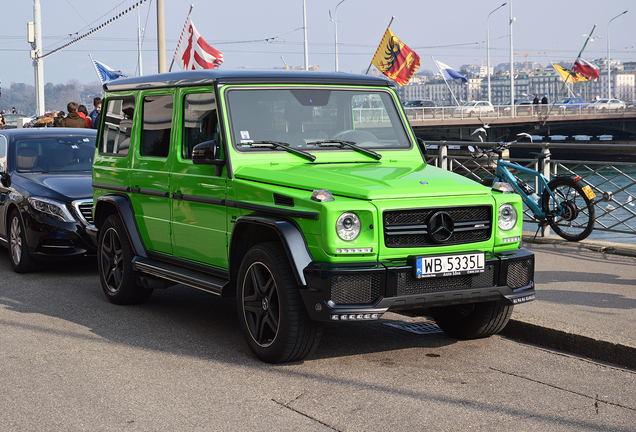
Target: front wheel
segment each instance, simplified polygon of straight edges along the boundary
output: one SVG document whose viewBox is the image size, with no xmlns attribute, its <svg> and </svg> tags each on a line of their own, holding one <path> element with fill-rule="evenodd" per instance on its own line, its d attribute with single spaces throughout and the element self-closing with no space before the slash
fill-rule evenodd
<svg viewBox="0 0 636 432">
<path fill-rule="evenodd" d="M 10 215 L 9 224 L 9 244 L 11 265 L 16 273 L 25 273 L 34 271 L 36 267 L 36 263 L 29 253 L 24 226 L 18 211 L 14 210 Z"/>
<path fill-rule="evenodd" d="M 269 363 L 279 363 L 300 360 L 307 356 L 317 347 L 322 331 L 322 323 L 311 320 L 306 310 L 285 252 L 280 244 L 273 242 L 258 244 L 249 250 L 240 267 L 237 285 L 237 306 L 241 328 L 249 347 L 258 358 Z"/>
<path fill-rule="evenodd" d="M 495 302 L 480 303 L 461 305 L 454 305 L 431 309 L 430 313 L 437 324 L 445 333 L 452 337 L 463 339 L 474 339 L 488 337 L 498 333 L 506 326 L 514 309 L 514 305 L 500 305 Z"/>
<path fill-rule="evenodd" d="M 141 303 L 149 299 L 154 290 L 144 288 L 137 283 L 136 276 L 132 266 L 132 261 L 134 253 L 123 224 L 117 215 L 110 215 L 99 230 L 98 251 L 98 269 L 103 290 L 109 300 L 113 303 L 118 305 Z"/>
<path fill-rule="evenodd" d="M 573 180 L 568 178 L 555 178 L 548 184 L 548 188 L 552 191 L 554 198 L 553 199 L 547 189 L 543 192 L 542 199 L 542 206 L 543 210 L 547 215 L 547 221 L 555 232 L 564 239 L 570 241 L 579 241 L 588 237 L 591 233 L 594 227 L 595 221 L 595 211 L 593 202 L 588 198 L 581 185 Z M 562 207 L 562 212 L 559 214 L 557 203 Z"/>
</svg>

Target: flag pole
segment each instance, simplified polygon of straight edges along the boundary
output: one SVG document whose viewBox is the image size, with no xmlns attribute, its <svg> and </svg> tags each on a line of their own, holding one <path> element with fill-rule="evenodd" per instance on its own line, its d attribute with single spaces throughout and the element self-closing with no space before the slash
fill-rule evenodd
<svg viewBox="0 0 636 432">
<path fill-rule="evenodd" d="M 368 74 L 369 71 L 372 65 L 373 58 L 372 56 L 372 61 L 371 61 L 369 66 L 366 72 L 365 71 L 365 75 Z M 395 17 L 396 16 L 392 16 L 391 20 L 390 21 L 388 27 L 387 25 L 387 30 L 389 29 Z M 386 31 L 385 32 L 386 34 Z"/>
<path fill-rule="evenodd" d="M 103 82 L 95 63 L 93 59 L 91 54 L 89 54 L 89 56 L 91 60 L 91 62 L 97 74 L 101 84 L 103 85 Z"/>
<path fill-rule="evenodd" d="M 584 44 L 577 57 L 577 62 L 579 58 L 580 59 L 582 54 L 588 43 L 591 38 L 594 31 L 598 24 L 594 24 L 593 28 L 589 35 L 588 35 Z M 551 105 L 550 108 L 543 121 L 543 124 L 545 124 L 556 102 L 556 98 Z M 567 84 L 568 81 L 570 77 L 570 74 L 568 74 L 568 78 L 564 81 L 563 88 L 562 86 L 561 91 L 563 91 L 563 89 Z"/>
<path fill-rule="evenodd" d="M 457 100 L 444 75 L 444 74 L 439 67 L 439 66 L 432 56 L 431 57 L 443 78 L 448 89 L 456 103 L 457 106 L 459 106 L 459 102 Z"/>
<path fill-rule="evenodd" d="M 178 45 L 176 50 L 175 51 L 175 55 L 174 53 L 173 58 L 168 72 L 171 72 L 171 70 L 173 66 L 175 58 L 178 49 Z M 186 22 L 187 22 L 189 17 L 190 17 L 192 10 L 194 6 L 195 5 L 191 4 L 190 7 L 188 14 L 186 18 Z"/>
</svg>

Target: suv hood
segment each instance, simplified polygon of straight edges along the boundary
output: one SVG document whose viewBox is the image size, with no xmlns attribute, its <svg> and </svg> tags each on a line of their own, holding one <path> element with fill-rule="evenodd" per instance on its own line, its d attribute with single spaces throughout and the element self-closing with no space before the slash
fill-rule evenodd
<svg viewBox="0 0 636 432">
<path fill-rule="evenodd" d="M 431 196 L 465 196 L 488 195 L 491 190 L 463 176 L 425 164 L 406 161 L 390 161 L 375 163 L 333 163 L 294 165 L 288 164 L 243 166 L 235 172 L 235 178 L 308 190 L 327 189 L 334 195 L 369 200 L 380 199 L 426 197 Z"/>
</svg>

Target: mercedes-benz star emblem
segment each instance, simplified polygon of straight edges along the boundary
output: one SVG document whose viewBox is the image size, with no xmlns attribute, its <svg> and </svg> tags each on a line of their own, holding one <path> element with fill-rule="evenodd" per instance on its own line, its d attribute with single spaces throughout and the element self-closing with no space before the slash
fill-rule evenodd
<svg viewBox="0 0 636 432">
<path fill-rule="evenodd" d="M 436 243 L 443 243 L 449 240 L 453 234 L 454 230 L 454 221 L 448 212 L 440 211 L 433 214 L 430 218 L 428 224 L 428 232 L 432 240 Z"/>
</svg>

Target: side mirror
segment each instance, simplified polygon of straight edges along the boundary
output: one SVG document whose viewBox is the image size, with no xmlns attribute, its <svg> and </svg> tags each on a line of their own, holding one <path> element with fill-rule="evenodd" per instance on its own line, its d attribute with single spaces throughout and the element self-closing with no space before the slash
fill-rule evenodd
<svg viewBox="0 0 636 432">
<path fill-rule="evenodd" d="M 417 138 L 417 142 L 419 146 L 421 152 L 424 158 L 428 156 L 427 148 L 425 143 L 423 139 L 419 138 Z"/>
<path fill-rule="evenodd" d="M 225 159 L 218 159 L 220 152 L 220 148 L 216 141 L 212 140 L 197 144 L 193 149 L 192 158 L 193 164 L 215 165 L 217 167 L 216 172 L 217 177 L 221 174 L 221 170 L 225 163 Z"/>
<path fill-rule="evenodd" d="M 0 181 L 2 185 L 6 187 L 10 187 L 11 185 L 11 180 L 10 175 L 5 172 L 0 172 Z"/>
</svg>

